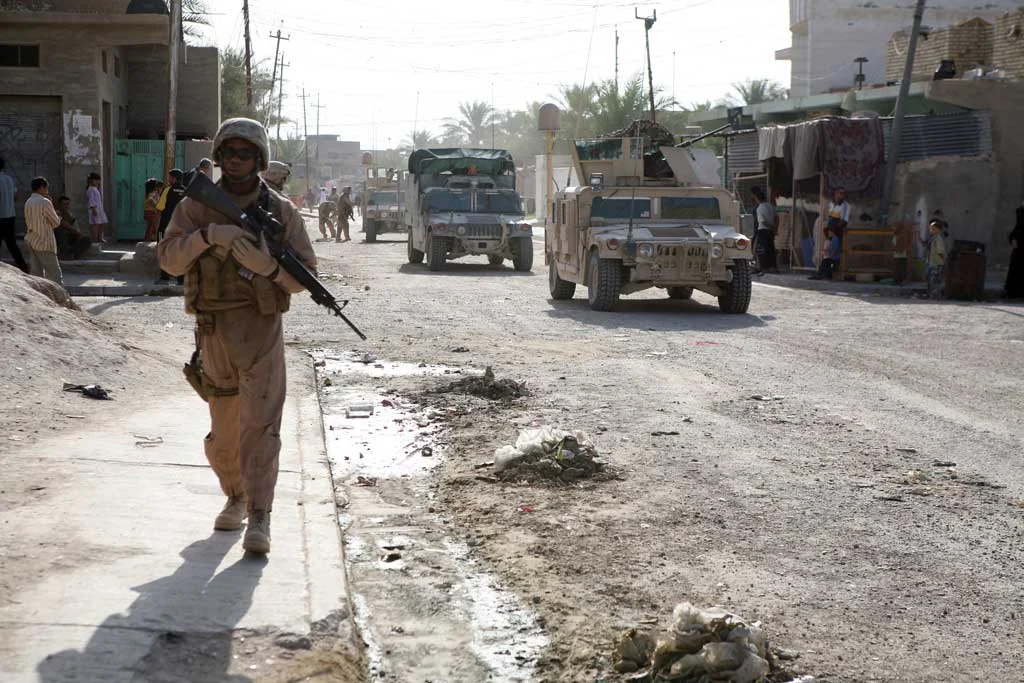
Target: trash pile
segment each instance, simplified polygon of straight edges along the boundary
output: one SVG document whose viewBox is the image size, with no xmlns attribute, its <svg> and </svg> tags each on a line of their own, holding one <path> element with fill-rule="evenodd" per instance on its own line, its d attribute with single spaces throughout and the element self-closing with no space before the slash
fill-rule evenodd
<svg viewBox="0 0 1024 683">
<path fill-rule="evenodd" d="M 494 456 L 494 474 L 501 481 L 533 482 L 538 481 L 558 481 L 566 483 L 589 477 L 604 470 L 605 465 L 599 458 L 594 444 L 584 432 L 577 430 L 569 432 L 546 426 L 521 432 L 514 446 L 507 445 L 496 449 Z"/>
<path fill-rule="evenodd" d="M 651 683 L 703 683 L 713 681 L 727 681 L 731 683 L 755 683 L 766 680 L 771 672 L 766 638 L 757 624 L 748 624 L 734 614 L 720 608 L 699 609 L 686 601 L 676 606 L 673 612 L 673 626 L 657 642 L 651 634 L 631 629 L 621 635 L 615 646 L 614 667 L 618 673 L 635 673 L 627 680 Z"/>
<path fill-rule="evenodd" d="M 510 400 L 529 395 L 525 382 L 519 382 L 509 379 L 496 379 L 492 368 L 488 366 L 482 376 L 470 376 L 451 383 L 435 390 L 431 393 L 458 393 L 467 394 L 491 400 Z"/>
</svg>

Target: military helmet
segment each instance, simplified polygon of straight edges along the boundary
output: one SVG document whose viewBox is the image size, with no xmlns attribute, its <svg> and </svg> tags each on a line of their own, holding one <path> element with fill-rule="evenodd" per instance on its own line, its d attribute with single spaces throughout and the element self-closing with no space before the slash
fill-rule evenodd
<svg viewBox="0 0 1024 683">
<path fill-rule="evenodd" d="M 273 160 L 269 162 L 267 170 L 260 174 L 266 180 L 275 183 L 279 183 L 283 184 L 289 177 L 291 171 L 289 165 L 280 161 Z"/>
<path fill-rule="evenodd" d="M 218 165 L 222 163 L 220 149 L 224 142 L 233 138 L 243 139 L 253 144 L 259 149 L 261 157 L 258 170 L 267 171 L 270 158 L 269 139 L 265 128 L 259 122 L 246 118 L 231 118 L 223 121 L 215 136 L 213 143 L 213 156 Z"/>
</svg>

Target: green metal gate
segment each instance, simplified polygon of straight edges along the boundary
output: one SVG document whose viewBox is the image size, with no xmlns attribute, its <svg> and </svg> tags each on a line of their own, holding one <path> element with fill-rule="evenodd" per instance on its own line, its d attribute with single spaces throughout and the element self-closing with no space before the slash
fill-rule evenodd
<svg viewBox="0 0 1024 683">
<path fill-rule="evenodd" d="M 143 214 L 145 195 L 144 187 L 146 180 L 152 177 L 164 181 L 164 140 L 137 140 L 117 139 L 115 150 L 115 162 L 117 240 L 141 240 L 145 234 L 145 222 Z M 179 141 L 176 145 L 175 156 L 175 165 L 181 169 L 184 164 L 184 143 Z"/>
</svg>

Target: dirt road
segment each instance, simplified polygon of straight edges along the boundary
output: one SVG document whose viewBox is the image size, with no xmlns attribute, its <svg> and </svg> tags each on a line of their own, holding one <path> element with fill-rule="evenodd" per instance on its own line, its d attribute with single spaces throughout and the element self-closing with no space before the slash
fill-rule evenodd
<svg viewBox="0 0 1024 683">
<path fill-rule="evenodd" d="M 377 673 L 393 680 L 484 680 L 616 681 L 611 669 L 612 640 L 628 626 L 665 627 L 675 603 L 722 604 L 750 620 L 761 620 L 773 644 L 799 654 L 788 668 L 829 681 L 931 681 L 1022 680 L 1024 600 L 1020 592 L 1024 539 L 1024 433 L 1020 421 L 1024 375 L 1024 307 L 853 297 L 756 285 L 748 316 L 722 315 L 713 300 L 697 292 L 692 301 L 670 301 L 658 291 L 628 297 L 616 313 L 591 313 L 580 290 L 571 302 L 550 302 L 540 245 L 534 274 L 522 274 L 475 259 L 457 262 L 439 274 L 405 263 L 405 243 L 316 244 L 327 284 L 352 302 L 348 311 L 371 338 L 363 344 L 303 299 L 289 313 L 285 336 L 293 347 L 317 348 L 340 363 L 352 363 L 346 352 L 373 352 L 381 361 L 482 369 L 528 384 L 529 397 L 500 402 L 452 393 L 431 394 L 453 376 L 419 372 L 320 375 L 371 400 L 414 401 L 427 431 L 411 437 L 438 449 L 431 467 L 356 487 L 356 467 L 336 472 L 338 488 L 350 497 L 349 538 L 377 541 L 378 549 L 349 548 L 353 588 L 363 602 L 370 653 Z M 544 424 L 587 431 L 613 476 L 559 487 L 492 482 L 475 467 L 527 426 Z M 480 640 L 480 601 L 460 592 L 469 565 L 511 591 L 497 611 L 512 615 L 490 635 L 508 632 L 512 662 L 492 662 L 486 654 L 502 651 Z M 321 389 L 328 424 L 352 397 Z M 456 627 L 458 609 L 470 614 L 470 628 Z M 355 459 L 359 444 L 337 452 Z M 380 538 L 406 536 L 388 547 Z"/>
</svg>

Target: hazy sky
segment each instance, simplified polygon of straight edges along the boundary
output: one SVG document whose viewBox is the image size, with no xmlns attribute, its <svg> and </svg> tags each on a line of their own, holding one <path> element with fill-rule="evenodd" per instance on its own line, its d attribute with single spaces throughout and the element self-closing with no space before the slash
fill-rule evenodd
<svg viewBox="0 0 1024 683">
<path fill-rule="evenodd" d="M 619 35 L 619 83 L 644 68 L 644 23 L 634 18 L 634 7 L 644 16 L 657 9 L 657 21 L 650 33 L 655 84 L 683 104 L 719 98 L 731 89 L 731 83 L 749 78 L 772 78 L 789 86 L 789 63 L 774 61 L 774 51 L 789 46 L 788 2 L 781 0 L 672 0 L 637 4 L 612 0 L 444 0 L 432 3 L 406 0 L 377 0 L 357 3 L 334 0 L 250 0 L 254 58 L 272 67 L 275 41 L 269 35 L 279 27 L 290 40 L 281 44 L 286 59 L 284 115 L 302 124 L 301 88 L 307 88 L 309 132 L 314 134 L 317 110 L 312 107 L 320 95 L 320 131 L 360 141 L 365 149 L 399 145 L 415 127 L 439 133 L 444 119 L 457 114 L 458 102 L 476 100 L 491 102 L 499 110 L 524 108 L 531 101 L 553 100 L 560 85 L 604 80 L 614 77 L 616 27 Z M 207 29 L 206 41 L 222 47 L 243 45 L 241 0 L 208 0 L 213 25 Z"/>
</svg>

